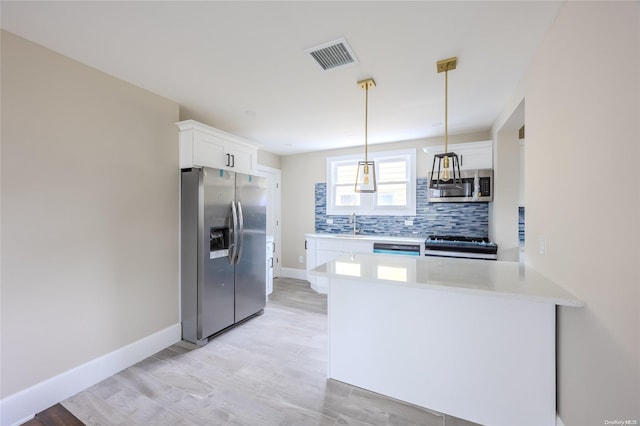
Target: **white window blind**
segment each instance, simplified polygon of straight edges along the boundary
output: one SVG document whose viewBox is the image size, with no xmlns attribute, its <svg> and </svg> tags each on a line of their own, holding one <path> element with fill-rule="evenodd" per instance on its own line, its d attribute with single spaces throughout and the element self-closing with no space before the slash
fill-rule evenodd
<svg viewBox="0 0 640 426">
<path fill-rule="evenodd" d="M 408 162 L 404 159 L 393 159 L 385 161 L 380 161 L 378 167 L 379 171 L 377 201 L 377 206 L 382 206 L 400 208 L 406 207 L 408 202 L 407 192 L 408 178 L 409 180 L 408 169 Z"/>
<path fill-rule="evenodd" d="M 338 207 L 352 207 L 360 205 L 360 193 L 356 193 L 354 190 L 354 184 L 357 172 L 357 161 L 351 162 L 342 162 L 335 165 L 335 205 Z"/>
</svg>

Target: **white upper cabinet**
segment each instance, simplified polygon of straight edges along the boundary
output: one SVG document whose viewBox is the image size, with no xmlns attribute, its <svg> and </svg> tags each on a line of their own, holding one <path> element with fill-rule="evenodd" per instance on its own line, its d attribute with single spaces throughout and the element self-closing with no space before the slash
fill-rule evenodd
<svg viewBox="0 0 640 426">
<path fill-rule="evenodd" d="M 460 162 L 460 170 L 483 169 L 493 169 L 493 164 L 492 160 L 493 156 L 493 141 L 480 141 L 475 142 L 456 144 L 449 144 L 448 147 L 449 152 L 453 152 L 457 154 Z M 444 153 L 444 145 L 439 146 L 425 147 L 422 149 L 428 156 L 427 162 L 428 170 L 431 171 L 434 155 Z"/>
<path fill-rule="evenodd" d="M 176 123 L 179 128 L 180 160 L 180 168 L 200 167 L 204 166 L 231 170 L 248 173 L 255 172 L 257 163 L 257 146 L 251 142 L 193 120 L 187 120 Z"/>
</svg>

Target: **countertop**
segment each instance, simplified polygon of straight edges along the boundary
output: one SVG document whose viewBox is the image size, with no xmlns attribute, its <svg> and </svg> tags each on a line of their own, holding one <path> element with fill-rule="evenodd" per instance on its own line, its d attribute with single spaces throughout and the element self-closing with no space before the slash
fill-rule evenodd
<svg viewBox="0 0 640 426">
<path fill-rule="evenodd" d="M 350 240 L 359 240 L 381 242 L 413 243 L 417 243 L 424 244 L 426 237 L 422 237 L 418 236 L 414 237 L 396 236 L 386 236 L 363 234 L 358 234 L 354 235 L 350 233 L 349 234 L 323 233 L 309 233 L 304 236 L 314 238 L 321 238 L 343 240 L 345 239 Z"/>
<path fill-rule="evenodd" d="M 583 306 L 583 302 L 561 287 L 531 268 L 516 262 L 475 260 L 471 259 L 452 259 L 432 257 L 417 257 L 377 254 L 353 254 L 342 256 L 317 267 L 311 273 L 332 278 L 363 280 L 397 285 L 467 293 L 471 294 L 502 297 L 556 304 L 564 306 L 579 307 Z"/>
</svg>

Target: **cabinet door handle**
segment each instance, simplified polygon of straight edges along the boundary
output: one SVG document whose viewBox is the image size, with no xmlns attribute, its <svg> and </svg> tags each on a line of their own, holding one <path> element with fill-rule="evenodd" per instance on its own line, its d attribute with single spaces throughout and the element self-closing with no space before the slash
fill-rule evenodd
<svg viewBox="0 0 640 426">
<path fill-rule="evenodd" d="M 463 155 L 460 155 L 460 165 L 463 166 Z"/>
<path fill-rule="evenodd" d="M 231 157 L 232 162 L 231 167 L 235 167 L 235 155 L 232 154 Z"/>
<path fill-rule="evenodd" d="M 274 254 L 276 250 L 275 247 L 275 241 L 272 245 L 272 251 Z"/>
<path fill-rule="evenodd" d="M 231 164 L 231 156 L 230 154 L 226 154 L 227 158 L 226 166 L 228 167 L 232 167 Z"/>
<path fill-rule="evenodd" d="M 305 250 L 307 250 L 308 249 L 307 244 L 307 240 L 305 240 Z"/>
</svg>

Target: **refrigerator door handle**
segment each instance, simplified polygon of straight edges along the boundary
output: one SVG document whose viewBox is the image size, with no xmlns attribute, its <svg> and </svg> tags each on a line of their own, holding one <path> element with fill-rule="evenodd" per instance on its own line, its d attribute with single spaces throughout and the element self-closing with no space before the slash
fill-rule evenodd
<svg viewBox="0 0 640 426">
<path fill-rule="evenodd" d="M 238 217 L 235 204 L 232 200 L 231 203 L 231 231 L 232 235 L 230 239 L 229 253 L 228 257 L 231 264 L 235 263 L 236 254 L 238 245 L 238 222 L 237 217 Z"/>
<path fill-rule="evenodd" d="M 237 204 L 238 218 L 238 246 L 236 259 L 235 263 L 238 264 L 241 259 L 243 249 L 244 237 L 244 224 L 242 207 L 240 202 L 238 200 Z"/>
</svg>

